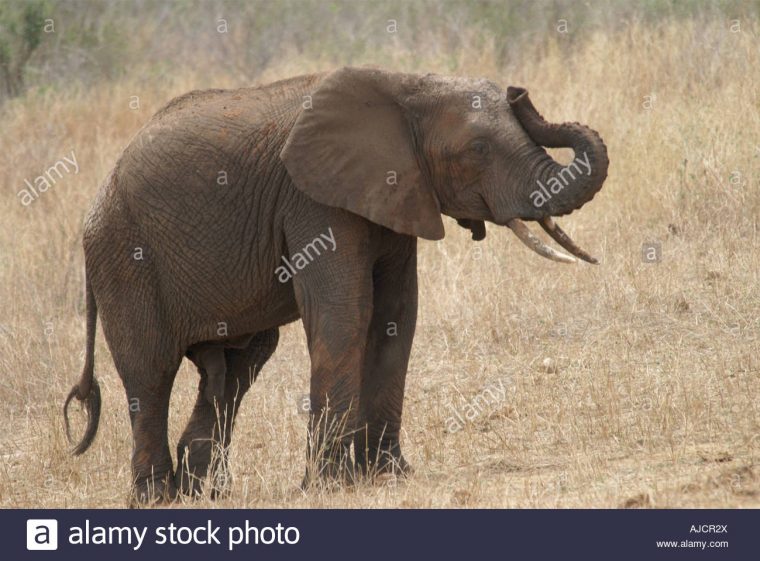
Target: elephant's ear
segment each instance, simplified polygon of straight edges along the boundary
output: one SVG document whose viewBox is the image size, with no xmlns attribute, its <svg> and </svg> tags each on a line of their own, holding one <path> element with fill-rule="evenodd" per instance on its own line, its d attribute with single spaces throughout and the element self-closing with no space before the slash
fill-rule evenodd
<svg viewBox="0 0 760 561">
<path fill-rule="evenodd" d="M 438 200 L 418 165 L 411 128 L 403 102 L 412 76 L 367 69 L 344 68 L 328 75 L 312 93 L 310 108 L 302 110 L 289 136 L 280 156 L 296 186 L 319 203 L 345 209 L 399 233 L 435 240 L 444 238 L 444 231 Z"/>
</svg>

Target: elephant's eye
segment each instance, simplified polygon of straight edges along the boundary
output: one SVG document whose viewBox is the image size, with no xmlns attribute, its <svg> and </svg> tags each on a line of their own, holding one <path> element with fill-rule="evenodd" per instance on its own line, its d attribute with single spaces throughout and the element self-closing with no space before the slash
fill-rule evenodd
<svg viewBox="0 0 760 561">
<path fill-rule="evenodd" d="M 490 144 L 486 140 L 480 139 L 476 139 L 471 141 L 469 145 L 469 150 L 472 154 L 480 157 L 484 157 L 488 155 L 490 151 Z"/>
</svg>

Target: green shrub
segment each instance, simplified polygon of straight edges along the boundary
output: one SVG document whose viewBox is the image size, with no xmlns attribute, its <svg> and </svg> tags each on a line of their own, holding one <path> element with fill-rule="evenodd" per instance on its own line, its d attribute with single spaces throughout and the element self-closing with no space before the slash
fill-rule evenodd
<svg viewBox="0 0 760 561">
<path fill-rule="evenodd" d="M 0 91 L 4 96 L 11 97 L 16 96 L 23 92 L 24 88 L 25 69 L 33 53 L 41 43 L 48 7 L 44 0 L 31 0 L 27 1 L 11 1 L 0 3 Z"/>
</svg>

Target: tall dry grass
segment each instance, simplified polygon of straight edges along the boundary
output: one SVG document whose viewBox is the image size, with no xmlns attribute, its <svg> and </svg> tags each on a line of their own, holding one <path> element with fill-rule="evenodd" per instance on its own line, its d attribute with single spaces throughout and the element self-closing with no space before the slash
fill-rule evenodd
<svg viewBox="0 0 760 561">
<path fill-rule="evenodd" d="M 487 240 L 477 245 L 449 219 L 445 241 L 420 243 L 420 319 L 409 371 L 403 438 L 405 453 L 417 471 L 408 481 L 304 494 L 297 489 L 304 467 L 305 418 L 296 405 L 308 386 L 308 357 L 300 324 L 285 327 L 278 350 L 245 400 L 230 456 L 234 482 L 229 500 L 198 500 L 192 505 L 243 507 L 614 507 L 618 506 L 701 507 L 760 506 L 760 357 L 760 237 L 760 58 L 758 21 L 742 21 L 740 33 L 732 33 L 725 19 L 695 19 L 602 28 L 574 42 L 548 31 L 520 56 L 499 63 L 499 45 L 475 29 L 463 29 L 455 49 L 414 51 L 392 43 L 361 60 L 397 70 L 484 76 L 503 84 L 527 85 L 538 109 L 551 121 L 578 120 L 600 131 L 608 146 L 611 164 L 608 182 L 593 202 L 561 222 L 580 243 L 602 258 L 601 266 L 564 266 L 539 259 L 505 231 L 490 226 Z M 131 439 L 124 392 L 99 332 L 95 368 L 104 390 L 100 432 L 92 449 L 80 459 L 70 457 L 59 413 L 64 396 L 81 371 L 84 345 L 82 219 L 97 189 L 132 134 L 170 97 L 195 88 L 240 86 L 239 75 L 220 70 L 212 74 L 188 71 L 143 77 L 137 73 L 92 87 L 39 91 L 6 103 L 0 121 L 0 425 L 0 505 L 7 507 L 117 507 L 126 505 Z M 64 177 L 30 206 L 21 206 L 17 191 L 73 149 L 81 172 Z M 194 400 L 197 376 L 186 362 L 177 377 L 170 412 L 170 442 L 176 442 Z M 261 82 L 334 66 L 334 59 L 315 53 L 277 59 L 260 74 Z M 482 404 L 482 412 L 457 432 L 449 432 L 452 408 L 460 412 L 500 383 L 506 398 Z M 661 263 L 642 262 L 642 243 L 661 243 Z M 130 110 L 131 95 L 140 98 L 140 110 Z"/>
</svg>

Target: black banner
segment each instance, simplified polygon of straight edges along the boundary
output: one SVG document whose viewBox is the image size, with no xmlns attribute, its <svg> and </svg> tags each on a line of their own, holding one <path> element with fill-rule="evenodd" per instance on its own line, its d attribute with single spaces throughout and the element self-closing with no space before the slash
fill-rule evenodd
<svg viewBox="0 0 760 561">
<path fill-rule="evenodd" d="M 570 556 L 586 559 L 753 560 L 759 557 L 760 510 L 713 510 L 369 510 L 203 510 L 161 509 L 149 510 L 1 510 L 4 559 L 40 559 L 61 557 L 80 560 L 152 559 L 174 554 L 184 561 L 214 558 L 285 560 L 314 556 L 318 559 L 398 560 L 402 559 L 555 559 Z"/>
</svg>

